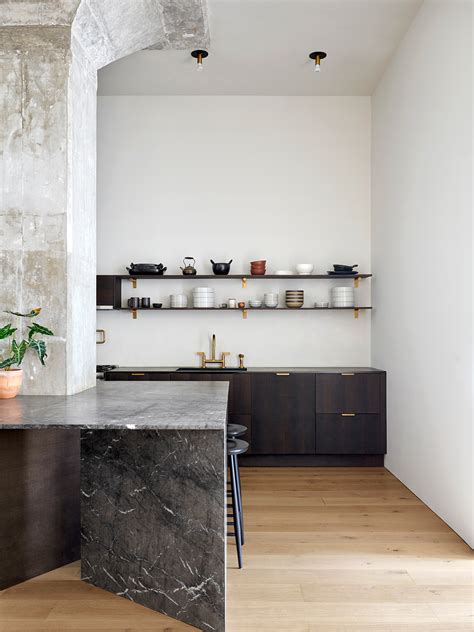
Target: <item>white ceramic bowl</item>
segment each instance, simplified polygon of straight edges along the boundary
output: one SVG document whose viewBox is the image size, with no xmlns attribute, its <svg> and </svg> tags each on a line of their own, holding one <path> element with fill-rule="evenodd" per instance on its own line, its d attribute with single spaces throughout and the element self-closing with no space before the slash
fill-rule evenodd
<svg viewBox="0 0 474 632">
<path fill-rule="evenodd" d="M 262 301 L 258 300 L 250 300 L 249 303 L 250 307 L 254 308 L 258 308 L 261 307 L 262 303 Z"/>
<path fill-rule="evenodd" d="M 300 263 L 296 265 L 296 270 L 299 274 L 303 275 L 306 274 L 310 274 L 312 273 L 314 269 L 314 265 L 309 263 Z"/>
<path fill-rule="evenodd" d="M 316 301 L 314 304 L 314 307 L 319 308 L 328 308 L 329 306 L 329 302 L 323 301 L 325 302 L 320 301 Z"/>
</svg>

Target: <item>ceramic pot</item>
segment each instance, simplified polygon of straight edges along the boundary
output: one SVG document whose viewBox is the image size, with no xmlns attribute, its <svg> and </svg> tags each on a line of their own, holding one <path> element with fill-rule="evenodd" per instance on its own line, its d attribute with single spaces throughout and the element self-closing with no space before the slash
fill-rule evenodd
<svg viewBox="0 0 474 632">
<path fill-rule="evenodd" d="M 10 370 L 0 370 L 0 399 L 5 399 L 14 398 L 18 393 L 22 385 L 23 373 L 22 369 L 12 369 Z"/>
</svg>

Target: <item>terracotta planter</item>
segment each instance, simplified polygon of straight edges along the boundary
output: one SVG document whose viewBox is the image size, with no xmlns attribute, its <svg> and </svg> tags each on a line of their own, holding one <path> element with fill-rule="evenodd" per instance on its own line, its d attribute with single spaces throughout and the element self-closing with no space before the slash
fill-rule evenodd
<svg viewBox="0 0 474 632">
<path fill-rule="evenodd" d="M 0 399 L 14 398 L 18 393 L 21 387 L 23 378 L 23 373 L 22 369 L 12 369 L 10 370 L 0 370 Z"/>
</svg>

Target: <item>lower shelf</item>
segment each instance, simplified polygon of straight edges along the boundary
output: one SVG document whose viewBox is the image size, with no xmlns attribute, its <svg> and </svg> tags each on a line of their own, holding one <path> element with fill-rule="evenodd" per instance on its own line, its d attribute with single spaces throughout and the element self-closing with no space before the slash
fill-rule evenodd
<svg viewBox="0 0 474 632">
<path fill-rule="evenodd" d="M 209 311 L 222 313 L 225 312 L 234 312 L 241 313 L 243 318 L 246 319 L 249 313 L 266 313 L 284 311 L 298 312 L 307 311 L 353 311 L 355 319 L 359 317 L 359 311 L 364 310 L 371 310 L 372 306 L 358 306 L 356 307 L 335 307 L 321 308 L 313 307 L 291 308 L 287 307 L 269 308 L 261 307 L 263 308 L 199 308 L 195 307 L 177 308 L 165 307 L 167 308 L 143 308 L 133 309 L 128 307 L 124 307 L 109 309 L 98 309 L 98 311 L 126 311 L 131 312 L 134 319 L 136 319 L 139 312 L 163 312 L 168 311 L 179 312 L 202 311 Z"/>
</svg>

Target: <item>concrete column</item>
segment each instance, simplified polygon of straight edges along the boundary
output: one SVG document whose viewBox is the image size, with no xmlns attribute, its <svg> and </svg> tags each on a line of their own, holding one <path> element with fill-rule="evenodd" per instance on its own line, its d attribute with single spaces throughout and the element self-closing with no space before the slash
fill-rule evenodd
<svg viewBox="0 0 474 632">
<path fill-rule="evenodd" d="M 25 360 L 24 394 L 70 394 L 95 386 L 95 297 L 96 207 L 96 97 L 97 69 L 123 56 L 145 48 L 188 48 L 208 44 L 206 10 L 201 0 L 29 0 L 10 0 L 0 6 L 0 309 L 26 310 L 42 306 L 41 322 L 54 331 L 55 337 L 48 340 L 49 355 L 45 368 L 32 358 Z"/>
</svg>

